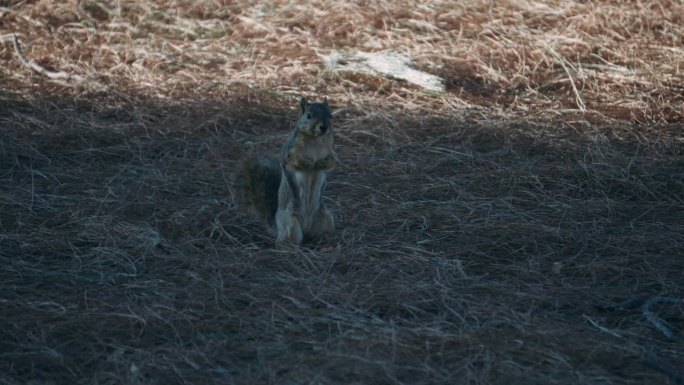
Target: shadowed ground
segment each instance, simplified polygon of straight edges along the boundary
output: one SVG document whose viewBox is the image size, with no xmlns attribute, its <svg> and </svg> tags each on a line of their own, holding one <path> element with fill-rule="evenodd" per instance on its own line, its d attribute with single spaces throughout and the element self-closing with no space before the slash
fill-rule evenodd
<svg viewBox="0 0 684 385">
<path fill-rule="evenodd" d="M 650 147 L 601 135 L 540 140 L 545 132 L 558 132 L 557 128 L 453 117 L 449 119 L 408 118 L 390 121 L 352 111 L 340 113 L 335 129 L 342 165 L 332 172 L 326 200 L 340 224 L 333 241 L 294 252 L 277 252 L 261 227 L 234 207 L 229 180 L 238 159 L 250 152 L 277 151 L 297 111 L 269 99 L 173 105 L 131 96 L 110 106 L 56 99 L 1 101 L 0 288 L 2 307 L 0 380 L 6 384 L 41 383 L 621 383 L 667 382 L 665 373 L 681 365 L 682 304 L 657 303 L 651 310 L 676 336 L 668 340 L 642 313 L 639 299 L 681 294 L 684 196 L 682 149 Z M 626 300 L 635 300 L 635 307 L 609 308 Z"/>
</svg>

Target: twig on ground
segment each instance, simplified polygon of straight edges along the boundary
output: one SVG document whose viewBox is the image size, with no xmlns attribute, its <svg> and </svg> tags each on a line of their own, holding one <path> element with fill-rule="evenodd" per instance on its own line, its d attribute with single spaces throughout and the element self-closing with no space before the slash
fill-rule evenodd
<svg viewBox="0 0 684 385">
<path fill-rule="evenodd" d="M 649 321 L 664 335 L 671 340 L 674 336 L 674 333 L 660 320 L 655 316 L 651 310 L 651 306 L 660 302 L 664 302 L 677 304 L 684 302 L 684 300 L 676 298 L 659 296 L 656 296 L 651 298 L 644 303 L 642 307 L 642 312 L 648 321 Z"/>
<path fill-rule="evenodd" d="M 23 65 L 40 74 L 46 76 L 51 79 L 62 79 L 80 81 L 78 82 L 85 80 L 82 76 L 75 74 L 71 74 L 61 71 L 56 71 L 58 72 L 48 70 L 36 63 L 35 61 L 26 59 L 21 52 L 16 35 L 15 33 L 12 38 L 13 47 L 18 59 Z"/>
<path fill-rule="evenodd" d="M 601 331 L 612 335 L 619 338 L 623 338 L 620 334 L 614 331 L 609 329 L 602 326 L 594 319 L 586 315 L 583 315 L 584 320 L 585 319 L 592 325 Z"/>
</svg>

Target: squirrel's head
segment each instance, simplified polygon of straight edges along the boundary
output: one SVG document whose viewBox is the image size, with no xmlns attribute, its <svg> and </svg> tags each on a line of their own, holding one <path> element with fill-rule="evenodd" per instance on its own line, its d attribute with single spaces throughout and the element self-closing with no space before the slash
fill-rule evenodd
<svg viewBox="0 0 684 385">
<path fill-rule="evenodd" d="M 323 135 L 332 130 L 332 116 L 327 99 L 325 97 L 322 103 L 309 103 L 306 97 L 302 97 L 300 101 L 300 116 L 297 125 L 298 131 L 307 136 L 316 137 Z"/>
</svg>

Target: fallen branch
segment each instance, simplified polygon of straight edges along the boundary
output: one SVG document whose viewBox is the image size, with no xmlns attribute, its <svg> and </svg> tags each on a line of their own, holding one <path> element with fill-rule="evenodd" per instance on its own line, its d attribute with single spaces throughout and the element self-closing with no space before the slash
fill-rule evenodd
<svg viewBox="0 0 684 385">
<path fill-rule="evenodd" d="M 651 310 L 651 306 L 657 303 L 662 302 L 672 303 L 676 304 L 684 302 L 684 300 L 675 298 L 669 297 L 656 296 L 649 299 L 643 304 L 642 308 L 642 312 L 645 317 L 649 321 L 664 335 L 671 340 L 674 336 L 674 333 L 659 319 L 655 316 Z"/>
<path fill-rule="evenodd" d="M 79 81 L 83 81 L 85 79 L 81 76 L 76 74 L 71 74 L 61 71 L 56 71 L 58 72 L 48 70 L 36 63 L 35 61 L 26 59 L 21 52 L 16 35 L 17 34 L 13 34 L 12 41 L 15 52 L 20 62 L 25 66 L 34 71 L 51 79 L 62 79 Z"/>
</svg>

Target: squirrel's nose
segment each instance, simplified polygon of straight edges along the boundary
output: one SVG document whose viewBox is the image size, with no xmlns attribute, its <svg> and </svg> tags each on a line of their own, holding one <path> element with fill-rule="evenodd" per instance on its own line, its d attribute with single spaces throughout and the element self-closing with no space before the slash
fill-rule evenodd
<svg viewBox="0 0 684 385">
<path fill-rule="evenodd" d="M 321 134 L 325 134 L 325 133 L 327 130 L 327 125 L 323 124 L 321 124 L 319 128 Z"/>
</svg>

